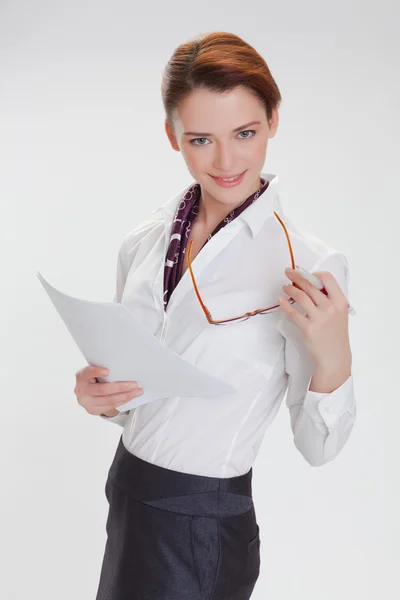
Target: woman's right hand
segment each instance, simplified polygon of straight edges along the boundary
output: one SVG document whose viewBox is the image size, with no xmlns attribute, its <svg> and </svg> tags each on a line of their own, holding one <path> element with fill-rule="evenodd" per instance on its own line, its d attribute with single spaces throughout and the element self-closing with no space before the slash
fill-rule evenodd
<svg viewBox="0 0 400 600">
<path fill-rule="evenodd" d="M 97 382 L 96 377 L 104 377 L 108 375 L 108 370 L 101 367 L 93 366 L 88 366 L 76 372 L 76 384 L 74 390 L 76 396 L 79 404 L 91 415 L 104 415 L 110 417 L 118 415 L 119 411 L 115 407 L 125 403 L 143 394 L 143 389 L 138 386 L 137 382 L 133 381 L 113 382 Z"/>
</svg>

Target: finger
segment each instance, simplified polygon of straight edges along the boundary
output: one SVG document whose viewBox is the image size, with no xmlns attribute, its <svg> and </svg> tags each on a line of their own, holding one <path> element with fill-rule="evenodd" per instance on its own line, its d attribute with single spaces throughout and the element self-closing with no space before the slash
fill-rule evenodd
<svg viewBox="0 0 400 600">
<path fill-rule="evenodd" d="M 123 404 L 137 397 L 141 396 L 144 392 L 142 388 L 138 388 L 138 389 L 132 392 L 126 392 L 107 396 L 101 397 L 103 396 L 91 397 L 94 402 L 94 406 L 105 408 L 106 406 L 110 406 L 112 408 L 121 404 Z"/>
<path fill-rule="evenodd" d="M 89 395 L 94 396 L 107 396 L 124 392 L 130 392 L 139 388 L 139 384 L 135 380 L 130 382 L 102 382 L 91 384 L 88 386 L 89 391 Z"/>
<path fill-rule="evenodd" d="M 290 269 L 286 269 L 285 272 L 288 278 L 292 281 L 292 285 L 302 290 L 310 297 L 313 302 L 315 306 L 322 308 L 326 307 L 329 302 L 326 295 L 303 277 L 301 273 L 297 270 Z M 317 275 L 314 272 L 313 275 Z"/>
<path fill-rule="evenodd" d="M 298 305 L 302 307 L 307 315 L 311 318 L 314 318 L 319 310 L 307 293 L 301 289 L 298 288 L 293 285 L 289 284 L 290 285 L 284 285 L 283 288 L 284 292 L 295 301 Z"/>
<path fill-rule="evenodd" d="M 326 271 L 312 273 L 320 279 L 323 284 L 326 291 L 327 298 L 328 298 L 338 307 L 343 300 L 343 299 L 348 303 L 339 284 L 334 276 L 330 271 Z"/>
<path fill-rule="evenodd" d="M 308 324 L 309 320 L 306 315 L 301 314 L 299 310 L 289 302 L 290 301 L 282 296 L 279 296 L 278 300 L 280 305 L 282 309 L 288 316 L 300 329 L 304 330 Z"/>
<path fill-rule="evenodd" d="M 76 375 L 77 379 L 83 376 L 84 376 L 84 378 L 89 380 L 89 379 L 97 377 L 104 377 L 108 375 L 109 373 L 108 369 L 105 368 L 100 366 L 89 366 L 91 365 L 84 367 L 78 371 L 77 370 Z"/>
</svg>

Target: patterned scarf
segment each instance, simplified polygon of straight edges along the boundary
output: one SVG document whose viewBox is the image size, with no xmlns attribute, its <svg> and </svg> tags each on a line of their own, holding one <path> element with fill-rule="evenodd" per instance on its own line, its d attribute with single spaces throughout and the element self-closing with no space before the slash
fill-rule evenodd
<svg viewBox="0 0 400 600">
<path fill-rule="evenodd" d="M 173 291 L 181 278 L 185 255 L 189 240 L 191 229 L 198 215 L 201 196 L 201 185 L 195 182 L 186 192 L 182 198 L 176 212 L 166 257 L 164 273 L 164 310 L 165 310 Z M 222 228 L 232 221 L 244 211 L 249 206 L 255 202 L 259 197 L 267 189 L 269 182 L 261 177 L 261 185 L 259 189 L 231 212 L 222 220 L 208 237 L 206 243 Z"/>
</svg>

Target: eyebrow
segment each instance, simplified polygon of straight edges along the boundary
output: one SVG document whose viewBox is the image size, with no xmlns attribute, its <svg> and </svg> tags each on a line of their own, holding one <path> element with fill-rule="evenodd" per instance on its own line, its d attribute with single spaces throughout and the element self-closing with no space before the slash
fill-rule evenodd
<svg viewBox="0 0 400 600">
<path fill-rule="evenodd" d="M 236 128 L 232 131 L 233 133 L 241 131 L 250 126 L 250 125 L 261 124 L 261 122 L 259 121 L 252 121 Z M 190 135 L 201 137 L 213 136 L 212 135 L 214 134 L 210 133 L 206 133 L 202 132 L 201 133 L 197 132 L 193 132 L 189 131 L 190 132 L 185 132 L 182 134 L 187 136 Z"/>
</svg>

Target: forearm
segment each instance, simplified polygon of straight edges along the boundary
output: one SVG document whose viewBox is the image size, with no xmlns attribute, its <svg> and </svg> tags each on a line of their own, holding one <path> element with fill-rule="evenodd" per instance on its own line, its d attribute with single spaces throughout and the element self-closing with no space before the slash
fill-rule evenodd
<svg viewBox="0 0 400 600">
<path fill-rule="evenodd" d="M 352 361 L 351 356 L 351 352 L 349 349 L 345 354 L 340 362 L 333 365 L 326 365 L 316 364 L 310 384 L 309 390 L 313 392 L 329 394 L 338 388 L 350 377 Z"/>
</svg>

